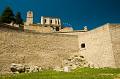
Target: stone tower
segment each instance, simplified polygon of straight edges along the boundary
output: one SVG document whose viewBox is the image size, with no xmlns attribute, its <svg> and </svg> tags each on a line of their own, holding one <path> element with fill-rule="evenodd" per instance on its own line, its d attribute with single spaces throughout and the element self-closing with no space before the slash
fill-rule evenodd
<svg viewBox="0 0 120 79">
<path fill-rule="evenodd" d="M 28 11 L 27 13 L 26 24 L 27 25 L 33 24 L 33 12 L 32 11 Z"/>
</svg>

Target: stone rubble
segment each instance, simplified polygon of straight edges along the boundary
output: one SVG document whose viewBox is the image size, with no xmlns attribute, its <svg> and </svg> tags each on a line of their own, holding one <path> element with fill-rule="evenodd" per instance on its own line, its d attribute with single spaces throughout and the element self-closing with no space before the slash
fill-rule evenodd
<svg viewBox="0 0 120 79">
<path fill-rule="evenodd" d="M 37 66 L 31 65 L 26 65 L 20 64 L 12 63 L 10 67 L 10 70 L 14 73 L 26 73 L 35 72 L 39 72 L 41 69 L 42 68 Z"/>
<path fill-rule="evenodd" d="M 94 68 L 94 64 L 90 63 L 92 62 L 87 62 L 87 61 L 84 56 L 80 55 L 76 55 L 72 56 L 69 58 L 63 61 L 63 65 L 65 66 L 61 67 L 55 67 L 55 69 L 53 70 L 58 71 L 70 72 L 70 71 L 75 69 L 78 68 L 87 67 Z"/>
</svg>

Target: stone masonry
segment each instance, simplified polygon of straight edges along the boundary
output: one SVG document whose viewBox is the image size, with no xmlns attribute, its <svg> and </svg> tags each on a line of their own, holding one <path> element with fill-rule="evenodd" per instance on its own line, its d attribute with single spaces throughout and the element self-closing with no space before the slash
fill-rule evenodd
<svg viewBox="0 0 120 79">
<path fill-rule="evenodd" d="M 76 31 L 74 32 L 66 33 L 62 33 L 60 34 L 73 35 L 78 35 L 79 47 L 79 54 L 83 55 L 87 60 L 90 63 L 94 64 L 95 67 L 112 67 L 117 68 L 115 67 L 119 68 L 118 67 L 120 68 L 120 24 L 110 24 L 108 23 L 102 26 L 87 32 Z M 86 46 L 84 47 L 80 46 L 83 45 L 82 44 Z"/>
<path fill-rule="evenodd" d="M 52 68 L 64 66 L 62 65 L 62 61 L 67 59 L 72 56 L 77 55 L 79 55 L 84 56 L 87 62 L 90 63 L 96 67 L 101 68 L 105 67 L 120 68 L 120 24 L 109 24 L 109 23 L 97 28 L 90 31 L 77 31 L 62 33 L 63 32 L 53 33 L 43 33 L 27 32 L 23 32 L 0 27 L 0 72 L 6 72 L 10 71 L 9 68 L 10 64 L 13 63 L 22 64 L 35 65 L 39 66 L 43 68 Z"/>
<path fill-rule="evenodd" d="M 65 35 L 53 34 L 49 33 L 47 34 L 37 33 L 33 33 L 21 32 L 9 29 L 4 28 L 0 28 L 0 71 L 3 72 L 7 72 L 11 70 L 9 68 L 11 63 L 23 64 L 34 65 L 41 66 L 43 68 L 54 68 L 56 66 L 61 66 L 62 64 L 62 60 L 66 59 L 71 55 L 78 52 L 79 51 L 78 46 L 78 36 L 72 35 Z"/>
</svg>

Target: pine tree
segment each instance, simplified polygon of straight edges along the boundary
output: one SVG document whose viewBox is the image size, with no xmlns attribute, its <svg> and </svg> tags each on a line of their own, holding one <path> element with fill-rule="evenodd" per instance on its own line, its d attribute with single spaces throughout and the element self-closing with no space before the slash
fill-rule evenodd
<svg viewBox="0 0 120 79">
<path fill-rule="evenodd" d="M 1 15 L 0 17 L 0 24 L 1 22 Z"/>
<path fill-rule="evenodd" d="M 21 13 L 19 12 L 17 12 L 15 18 L 15 23 L 21 25 L 19 24 L 23 24 L 23 21 L 21 17 Z"/>
<path fill-rule="evenodd" d="M 14 17 L 14 15 L 12 10 L 8 5 L 3 12 L 1 16 L 1 22 L 6 23 L 10 23 L 15 20 Z"/>
</svg>

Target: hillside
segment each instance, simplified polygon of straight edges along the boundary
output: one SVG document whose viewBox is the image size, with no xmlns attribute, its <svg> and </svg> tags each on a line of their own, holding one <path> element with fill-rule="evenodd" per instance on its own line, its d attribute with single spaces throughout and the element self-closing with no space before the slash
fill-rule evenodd
<svg viewBox="0 0 120 79">
<path fill-rule="evenodd" d="M 78 42 L 77 38 L 79 37 L 73 35 L 69 35 L 53 34 L 49 33 L 49 34 L 36 33 L 24 32 L 22 31 L 9 28 L 2 28 L 4 27 L 8 27 L 8 25 L 4 25 L 0 24 L 1 28 L 0 26 L 0 72 L 7 72 L 11 70 L 9 68 L 11 63 L 18 63 L 34 65 L 40 66 L 46 68 L 52 68 L 56 66 L 62 66 L 62 61 L 67 58 L 72 54 L 78 53 Z"/>
</svg>

